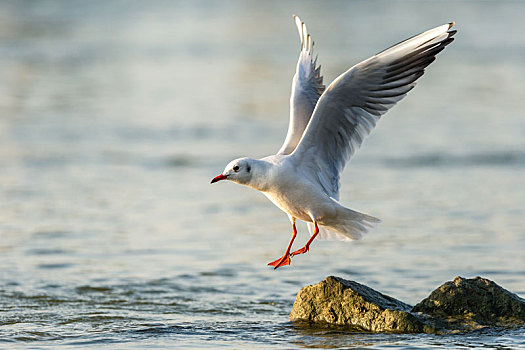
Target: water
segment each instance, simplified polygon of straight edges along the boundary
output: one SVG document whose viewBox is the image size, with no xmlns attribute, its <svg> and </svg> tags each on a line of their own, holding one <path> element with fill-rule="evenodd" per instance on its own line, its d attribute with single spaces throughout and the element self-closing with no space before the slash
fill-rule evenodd
<svg viewBox="0 0 525 350">
<path fill-rule="evenodd" d="M 362 347 L 381 348 L 475 347 L 496 348 L 525 348 L 524 329 L 483 331 L 451 336 L 350 333 L 337 328 L 303 328 L 286 320 L 298 289 L 332 275 L 356 280 L 414 305 L 437 286 L 456 276 L 484 276 L 525 297 L 525 195 L 525 122 L 523 116 L 525 90 L 523 2 L 210 2 L 1 1 L 0 22 L 0 347 L 4 347 L 211 348 L 227 346 L 238 348 Z M 306 20 L 315 39 L 326 82 L 350 66 L 397 41 L 433 26 L 455 19 L 459 32 L 456 41 L 438 58 L 409 97 L 388 113 L 342 175 L 342 204 L 381 218 L 383 223 L 358 243 L 314 242 L 309 253 L 294 259 L 292 266 L 273 271 L 265 265 L 282 254 L 291 234 L 287 217 L 257 192 L 228 183 L 208 185 L 228 161 L 239 156 L 263 156 L 277 151 L 286 133 L 290 84 L 299 45 L 291 15 L 296 13 Z M 299 226 L 298 246 L 307 240 L 306 226 Z"/>
</svg>

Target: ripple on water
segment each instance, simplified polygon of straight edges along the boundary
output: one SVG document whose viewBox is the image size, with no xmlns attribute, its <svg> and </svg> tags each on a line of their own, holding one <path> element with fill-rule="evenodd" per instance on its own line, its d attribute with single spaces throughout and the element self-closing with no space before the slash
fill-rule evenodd
<svg viewBox="0 0 525 350">
<path fill-rule="evenodd" d="M 482 166 L 525 166 L 525 153 L 518 151 L 509 150 L 509 151 L 463 154 L 464 155 L 437 153 L 419 154 L 401 158 L 386 158 L 383 160 L 386 165 L 394 167 L 459 167 Z"/>
<path fill-rule="evenodd" d="M 38 268 L 45 269 L 64 269 L 69 268 L 74 266 L 76 264 L 70 263 L 43 263 L 45 264 L 40 264 L 39 263 Z"/>
</svg>

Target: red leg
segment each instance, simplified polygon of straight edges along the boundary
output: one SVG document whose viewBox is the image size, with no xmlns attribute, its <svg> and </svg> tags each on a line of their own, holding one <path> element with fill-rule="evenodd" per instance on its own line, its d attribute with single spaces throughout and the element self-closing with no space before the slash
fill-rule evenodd
<svg viewBox="0 0 525 350">
<path fill-rule="evenodd" d="M 317 222 L 314 221 L 315 228 L 315 232 L 307 242 L 304 247 L 291 253 L 292 258 L 293 257 L 296 255 L 305 253 L 309 251 L 309 247 L 312 242 L 315 238 L 319 232 Z"/>
<path fill-rule="evenodd" d="M 293 230 L 293 234 L 290 242 L 284 255 L 280 258 L 272 262 L 268 263 L 269 266 L 274 266 L 274 270 L 281 266 L 290 265 L 291 260 L 290 259 L 290 250 L 293 243 L 295 239 L 297 232 L 295 224 L 295 222 L 292 223 Z"/>
</svg>

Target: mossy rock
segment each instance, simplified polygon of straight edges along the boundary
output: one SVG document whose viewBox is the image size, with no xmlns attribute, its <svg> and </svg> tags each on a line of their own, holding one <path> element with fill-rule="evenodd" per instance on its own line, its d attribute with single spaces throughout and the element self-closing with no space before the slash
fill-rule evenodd
<svg viewBox="0 0 525 350">
<path fill-rule="evenodd" d="M 364 285 L 337 277 L 329 276 L 318 284 L 302 288 L 298 294 L 290 315 L 290 321 L 321 322 L 338 325 L 344 325 L 372 332 L 388 332 L 405 333 L 436 332 L 435 328 L 418 317 L 410 313 L 411 306 L 391 297 L 378 292 Z"/>
<path fill-rule="evenodd" d="M 330 276 L 317 284 L 302 288 L 298 293 L 289 317 L 291 321 L 298 321 L 302 324 L 325 324 L 347 326 L 353 330 L 360 330 L 376 332 L 411 333 L 452 333 L 469 331 L 489 326 L 500 327 L 510 327 L 525 325 L 525 300 L 499 286 L 492 281 L 479 277 L 468 279 L 457 277 L 452 282 L 446 282 L 413 308 L 408 304 L 374 290 L 364 285 L 337 277 Z"/>
<path fill-rule="evenodd" d="M 486 278 L 478 277 L 471 279 L 457 277 L 452 281 L 446 282 L 435 290 L 426 298 L 412 308 L 412 312 L 420 312 L 445 321 L 449 323 L 448 328 L 473 329 L 489 326 L 504 327 L 525 325 L 525 300 L 512 293 Z"/>
</svg>

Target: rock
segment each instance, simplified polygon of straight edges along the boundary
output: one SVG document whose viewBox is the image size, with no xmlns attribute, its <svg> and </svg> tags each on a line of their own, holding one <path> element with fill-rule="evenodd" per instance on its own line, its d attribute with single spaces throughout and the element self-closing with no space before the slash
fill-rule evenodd
<svg viewBox="0 0 525 350">
<path fill-rule="evenodd" d="M 432 292 L 429 296 L 416 305 L 411 311 L 420 312 L 448 322 L 447 328 L 453 328 L 463 330 L 470 330 L 487 326 L 495 326 L 499 327 L 518 326 L 525 324 L 525 300 L 512 293 L 489 280 L 481 277 L 470 279 L 456 277 L 453 281 L 445 283 Z"/>
<path fill-rule="evenodd" d="M 489 326 L 505 327 L 525 325 L 525 300 L 506 290 L 489 280 L 479 277 L 468 279 L 457 277 L 451 282 L 446 282 L 413 308 L 407 304 L 356 282 L 330 276 L 317 284 L 302 288 L 298 294 L 289 317 L 291 321 L 302 321 L 310 323 L 321 323 L 348 326 L 355 329 L 377 332 L 416 333 L 448 333 L 463 332 Z"/>
<path fill-rule="evenodd" d="M 374 332 L 393 332 L 408 333 L 419 332 L 432 333 L 437 330 L 431 325 L 425 322 L 423 318 L 410 313 L 411 306 L 356 282 L 345 280 L 341 278 L 330 276 L 316 285 L 308 286 L 301 289 L 298 294 L 289 318 L 294 321 L 322 322 L 331 324 L 351 326 L 351 327 Z"/>
</svg>

